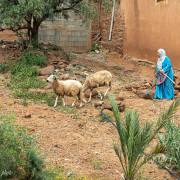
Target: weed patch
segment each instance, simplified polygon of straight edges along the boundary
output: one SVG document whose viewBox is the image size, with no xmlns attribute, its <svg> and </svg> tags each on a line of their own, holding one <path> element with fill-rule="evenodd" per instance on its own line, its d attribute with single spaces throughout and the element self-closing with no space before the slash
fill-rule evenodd
<svg viewBox="0 0 180 180">
<path fill-rule="evenodd" d="M 92 162 L 91 162 L 94 169 L 97 170 L 101 170 L 102 168 L 102 161 L 98 160 L 92 160 Z"/>
<path fill-rule="evenodd" d="M 22 55 L 20 61 L 24 64 L 31 66 L 39 66 L 41 67 L 46 65 L 47 63 L 47 57 L 43 55 L 42 56 L 39 52 L 25 51 Z"/>
<path fill-rule="evenodd" d="M 38 78 L 38 71 L 39 67 L 43 66 L 47 63 L 47 59 L 46 57 L 36 53 L 34 53 L 30 51 L 31 52 L 24 52 L 17 62 L 16 63 L 16 64 L 10 66 L 11 74 L 11 79 L 9 84 L 9 88 L 12 90 L 13 94 L 16 98 L 20 98 L 23 99 L 24 104 L 27 105 L 28 100 L 32 100 L 36 102 L 40 102 L 48 104 L 49 106 L 53 106 L 53 102 L 55 98 L 55 96 L 51 93 L 44 93 L 33 91 L 35 92 L 30 92 L 30 89 L 36 89 L 43 88 L 46 84 L 46 82 L 39 79 Z"/>
<path fill-rule="evenodd" d="M 156 159 L 157 164 L 166 169 L 168 169 L 171 171 L 173 171 L 180 172 L 180 128 L 173 123 L 171 122 L 170 122 L 165 126 L 166 132 L 164 133 L 159 135 L 159 140 L 160 144 L 164 147 L 165 151 L 163 154 L 165 155 L 163 156 L 161 156 L 157 158 Z"/>
<path fill-rule="evenodd" d="M 13 121 L 15 120 L 15 116 L 11 115 L 0 115 L 0 178 L 1 180 L 10 178 L 21 179 L 43 179 L 45 180 L 49 178 L 53 178 L 53 173 L 46 171 L 43 160 L 37 152 L 34 140 L 31 136 L 27 135 L 26 130 L 16 125 L 14 125 Z"/>
<path fill-rule="evenodd" d="M 8 71 L 8 65 L 6 64 L 0 64 L 0 73 L 4 73 Z"/>
</svg>

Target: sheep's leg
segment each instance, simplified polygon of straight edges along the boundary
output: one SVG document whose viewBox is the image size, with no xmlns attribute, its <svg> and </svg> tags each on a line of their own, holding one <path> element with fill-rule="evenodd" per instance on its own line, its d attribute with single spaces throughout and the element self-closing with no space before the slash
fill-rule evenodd
<svg viewBox="0 0 180 180">
<path fill-rule="evenodd" d="M 76 99 L 72 104 L 71 106 L 73 107 L 75 105 Z"/>
<path fill-rule="evenodd" d="M 87 103 L 86 99 L 83 98 L 82 101 L 85 103 Z"/>
<path fill-rule="evenodd" d="M 92 91 L 90 92 L 90 96 L 88 102 L 88 104 L 91 100 L 92 96 Z"/>
<path fill-rule="evenodd" d="M 75 100 L 72 104 L 72 108 L 74 106 L 77 100 L 79 100 L 79 98 L 77 96 Z"/>
<path fill-rule="evenodd" d="M 97 91 L 99 96 L 100 96 L 101 101 L 103 98 L 103 97 L 100 91 Z"/>
<path fill-rule="evenodd" d="M 110 81 L 109 86 L 106 91 L 104 95 L 104 98 L 106 96 L 109 90 L 111 90 L 111 83 Z"/>
<path fill-rule="evenodd" d="M 65 102 L 64 97 L 62 97 L 63 105 L 64 106 L 66 106 Z"/>
<path fill-rule="evenodd" d="M 58 100 L 58 96 L 57 95 L 54 106 L 55 108 L 57 105 Z"/>
<path fill-rule="evenodd" d="M 79 108 L 80 107 L 84 106 L 83 105 L 82 101 L 81 100 Z"/>
<path fill-rule="evenodd" d="M 104 97 L 105 97 L 110 89 L 110 88 L 109 86 L 104 95 Z"/>
</svg>

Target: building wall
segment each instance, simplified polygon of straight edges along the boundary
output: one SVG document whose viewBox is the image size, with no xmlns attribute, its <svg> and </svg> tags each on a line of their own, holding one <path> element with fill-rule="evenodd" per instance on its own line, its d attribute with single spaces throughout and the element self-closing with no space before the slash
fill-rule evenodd
<svg viewBox="0 0 180 180">
<path fill-rule="evenodd" d="M 145 58 L 150 59 L 155 62 L 156 60 L 157 49 L 164 48 L 171 59 L 174 66 L 180 69 L 180 30 L 179 32 L 180 24 L 180 0 L 166 0 L 166 2 L 162 1 L 156 4 L 156 0 L 122 0 L 121 7 L 124 13 L 125 17 L 126 37 L 125 46 L 124 50 L 129 54 L 141 58 Z"/>
<path fill-rule="evenodd" d="M 59 18 L 54 19 L 56 20 L 48 20 L 42 23 L 42 24 L 39 30 L 39 42 L 55 44 L 55 45 L 60 46 L 66 51 L 73 52 L 84 52 L 88 51 L 91 47 L 91 28 L 90 23 L 85 23 L 79 18 L 74 15 L 74 17 L 70 17 L 69 19 Z"/>
<path fill-rule="evenodd" d="M 123 55 L 123 44 L 125 32 L 124 21 L 124 15 L 120 8 L 119 3 L 119 1 L 117 0 L 116 2 L 114 18 L 112 33 L 111 39 L 109 42 L 109 36 L 110 28 L 112 13 L 112 7 L 110 7 L 109 11 L 106 11 L 101 5 L 101 10 L 97 8 L 97 10 L 100 15 L 100 17 L 97 17 L 92 23 L 92 33 L 94 34 L 101 33 L 101 43 L 103 46 L 111 51 L 115 51 Z M 98 2 L 96 6 L 98 7 Z M 100 20 L 100 24 L 99 22 Z"/>
</svg>

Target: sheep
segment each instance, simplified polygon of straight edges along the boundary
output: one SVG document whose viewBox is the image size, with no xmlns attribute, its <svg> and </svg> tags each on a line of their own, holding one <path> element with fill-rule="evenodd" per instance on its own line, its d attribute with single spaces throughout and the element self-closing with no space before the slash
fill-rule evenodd
<svg viewBox="0 0 180 180">
<path fill-rule="evenodd" d="M 58 106 L 57 105 L 58 99 L 60 95 L 62 97 L 63 105 L 64 106 L 66 106 L 66 104 L 64 100 L 64 96 L 66 95 L 67 96 L 75 97 L 76 95 L 76 99 L 72 104 L 72 106 L 74 106 L 77 100 L 81 100 L 81 97 L 82 84 L 79 81 L 75 80 L 58 80 L 56 76 L 56 75 L 53 74 L 51 75 L 47 78 L 47 82 L 48 82 L 52 83 L 52 87 L 54 91 L 57 96 L 55 102 L 54 107 Z M 82 104 L 82 101 L 81 101 L 80 106 L 81 108 Z"/>
<path fill-rule="evenodd" d="M 96 88 L 104 86 L 108 86 L 108 87 L 104 95 L 104 97 L 106 96 L 109 90 L 111 90 L 112 75 L 109 71 L 105 70 L 101 70 L 103 71 L 99 71 L 91 75 L 87 76 L 87 77 L 83 85 L 82 91 L 83 93 L 87 90 L 90 89 L 90 94 L 88 102 L 92 101 L 91 100 L 92 94 L 92 90 Z M 103 99 L 102 95 L 98 92 L 98 93 L 100 96 L 101 100 Z"/>
</svg>

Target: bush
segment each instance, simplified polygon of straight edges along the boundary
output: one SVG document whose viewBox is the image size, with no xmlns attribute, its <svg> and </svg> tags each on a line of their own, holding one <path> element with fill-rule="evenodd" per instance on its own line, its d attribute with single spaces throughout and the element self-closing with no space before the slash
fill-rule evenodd
<svg viewBox="0 0 180 180">
<path fill-rule="evenodd" d="M 92 45 L 91 50 L 92 51 L 96 51 L 96 50 L 100 51 L 100 47 L 99 43 L 94 42 Z"/>
<path fill-rule="evenodd" d="M 171 122 L 170 122 L 165 126 L 166 132 L 160 135 L 159 136 L 159 141 L 162 146 L 164 146 L 165 150 L 164 156 L 162 159 L 161 156 L 156 159 L 156 161 L 160 166 L 164 168 L 168 168 L 171 172 L 173 170 L 179 172 L 180 174 L 180 128 L 173 123 Z"/>
<path fill-rule="evenodd" d="M 31 52 L 24 52 L 21 57 L 17 62 L 16 64 L 12 65 L 11 66 L 11 80 L 9 84 L 10 89 L 12 90 L 15 97 L 17 97 L 21 98 L 25 101 L 27 102 L 27 99 L 33 100 L 37 102 L 38 101 L 45 102 L 49 105 L 52 105 L 52 98 L 54 101 L 54 96 L 50 94 L 37 92 L 31 92 L 28 90 L 33 89 L 43 88 L 46 84 L 46 82 L 41 80 L 37 78 L 38 72 L 38 68 L 46 63 L 47 59 L 47 58 L 41 55 Z"/>
<path fill-rule="evenodd" d="M 23 179 L 40 180 L 47 179 L 46 177 L 48 173 L 45 170 L 44 164 L 42 159 L 40 157 L 35 150 L 35 146 L 33 138 L 28 135 L 27 135 L 26 131 L 22 128 L 13 124 L 13 119 L 14 121 L 15 117 L 11 115 L 0 115 L 0 179 L 14 178 Z"/>
<path fill-rule="evenodd" d="M 38 73 L 38 68 L 36 67 L 32 67 L 22 63 L 23 62 L 19 62 L 11 68 L 11 74 L 15 76 L 19 76 L 17 77 L 20 78 L 33 77 L 36 76 Z"/>
<path fill-rule="evenodd" d="M 25 51 L 22 55 L 20 61 L 24 64 L 31 66 L 41 66 L 41 67 L 47 64 L 47 57 L 38 53 L 38 52 L 29 51 Z"/>
<path fill-rule="evenodd" d="M 6 64 L 0 64 L 0 73 L 5 73 L 8 69 L 8 65 Z"/>
</svg>

